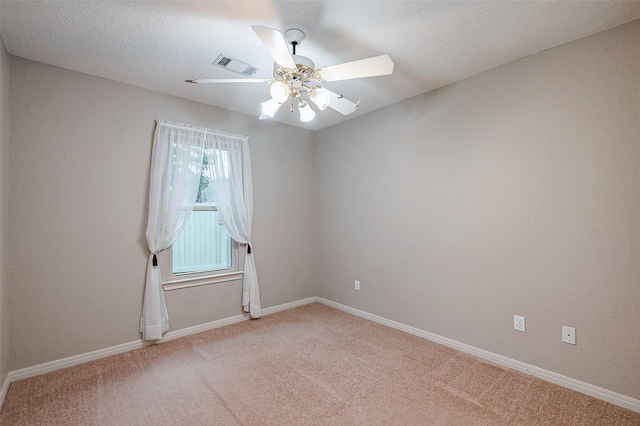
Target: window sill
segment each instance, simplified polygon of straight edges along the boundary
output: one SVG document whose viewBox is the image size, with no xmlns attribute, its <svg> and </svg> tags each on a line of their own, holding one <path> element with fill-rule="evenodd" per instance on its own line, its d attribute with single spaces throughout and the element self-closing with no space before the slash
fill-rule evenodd
<svg viewBox="0 0 640 426">
<path fill-rule="evenodd" d="M 163 283 L 163 289 L 167 291 L 199 286 L 213 284 L 241 279 L 243 275 L 242 271 L 220 274 L 213 276 L 204 277 L 186 278 L 177 279 Z"/>
</svg>

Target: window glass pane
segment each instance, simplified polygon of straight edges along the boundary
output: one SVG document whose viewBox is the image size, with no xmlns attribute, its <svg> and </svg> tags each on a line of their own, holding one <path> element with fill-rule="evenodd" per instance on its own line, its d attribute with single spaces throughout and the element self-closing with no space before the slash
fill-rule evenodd
<svg viewBox="0 0 640 426">
<path fill-rule="evenodd" d="M 215 206 L 214 188 L 212 184 L 210 184 L 213 179 L 213 168 L 208 166 L 213 164 L 217 165 L 221 173 L 221 175 L 217 178 L 220 179 L 228 186 L 230 181 L 229 174 L 229 152 L 222 150 L 205 150 L 203 157 L 202 170 L 200 179 L 200 183 L 196 199 L 196 204 L 200 206 Z"/>
<path fill-rule="evenodd" d="M 210 185 L 212 178 L 209 168 L 208 169 L 209 162 L 213 160 L 216 155 L 209 150 L 205 150 L 203 154 L 203 159 L 200 182 L 196 199 L 196 204 L 203 206 L 215 206 L 213 194 L 213 185 Z"/>
<path fill-rule="evenodd" d="M 181 235 L 172 247 L 172 274 L 179 274 L 212 271 L 231 268 L 231 239 L 218 216 L 218 212 L 214 210 L 206 210 L 204 211 L 193 211 L 187 224 Z"/>
</svg>

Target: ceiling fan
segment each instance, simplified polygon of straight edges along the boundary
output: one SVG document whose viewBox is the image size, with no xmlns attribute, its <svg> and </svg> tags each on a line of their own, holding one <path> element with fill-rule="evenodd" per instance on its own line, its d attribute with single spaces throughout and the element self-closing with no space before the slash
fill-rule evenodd
<svg viewBox="0 0 640 426">
<path fill-rule="evenodd" d="M 271 98 L 262 104 L 262 113 L 259 118 L 264 119 L 273 118 L 285 102 L 292 98 L 290 112 L 294 112 L 294 104 L 297 103 L 301 122 L 311 121 L 315 116 L 315 112 L 309 105 L 308 100 L 314 103 L 320 111 L 329 107 L 344 115 L 354 113 L 361 101 L 353 102 L 317 84 L 336 81 L 392 74 L 394 65 L 388 54 L 322 68 L 315 68 L 315 64 L 309 58 L 296 54 L 296 47 L 305 37 L 304 32 L 298 29 L 288 29 L 283 36 L 279 30 L 263 26 L 253 25 L 253 30 L 275 60 L 273 75 L 273 79 L 204 79 L 186 80 L 186 82 L 195 84 L 214 83 L 271 83 L 270 92 Z M 292 45 L 292 53 L 289 52 L 288 44 Z"/>
</svg>

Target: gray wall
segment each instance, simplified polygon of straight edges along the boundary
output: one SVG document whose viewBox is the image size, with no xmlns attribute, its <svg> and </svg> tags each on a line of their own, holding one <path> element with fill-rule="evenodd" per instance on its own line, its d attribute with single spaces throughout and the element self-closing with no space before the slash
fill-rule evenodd
<svg viewBox="0 0 640 426">
<path fill-rule="evenodd" d="M 303 242 L 312 240 L 313 188 L 313 133 L 274 123 L 264 123 L 252 117 L 48 65 L 11 57 L 11 143 L 9 151 L 12 188 L 9 195 L 9 279 L 11 359 L 9 367 L 13 370 L 137 340 L 147 256 L 145 235 L 149 171 L 154 119 L 167 119 L 250 136 L 254 185 L 254 227 L 253 244 L 260 284 L 263 308 L 315 296 L 312 248 Z M 166 292 L 171 331 L 241 314 L 241 281 Z"/>
<path fill-rule="evenodd" d="M 8 217 L 8 169 L 7 164 L 9 139 L 9 58 L 2 40 L 0 38 L 0 384 L 4 382 L 9 370 L 9 315 L 7 291 L 7 240 L 8 229 L 7 225 Z"/>
<path fill-rule="evenodd" d="M 630 24 L 516 61 L 452 85 L 316 133 L 316 214 L 319 262 L 316 268 L 319 296 L 633 397 L 640 398 L 640 335 L 634 327 L 640 323 L 640 188 L 640 20 Z M 561 325 L 577 327 L 577 347 L 561 343 Z M 513 331 L 513 314 L 526 316 L 527 333 Z M 354 279 L 361 279 L 361 292 L 354 291 Z"/>
</svg>

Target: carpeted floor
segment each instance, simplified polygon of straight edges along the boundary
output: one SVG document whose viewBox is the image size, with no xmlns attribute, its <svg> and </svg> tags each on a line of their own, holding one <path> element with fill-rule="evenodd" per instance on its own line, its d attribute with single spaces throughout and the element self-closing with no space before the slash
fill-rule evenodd
<svg viewBox="0 0 640 426">
<path fill-rule="evenodd" d="M 241 323 L 133 351 L 13 383 L 0 414 L 1 425 L 640 425 L 640 415 L 581 394 L 483 361 L 411 335 L 370 322 L 320 304 L 312 304 Z"/>
</svg>

